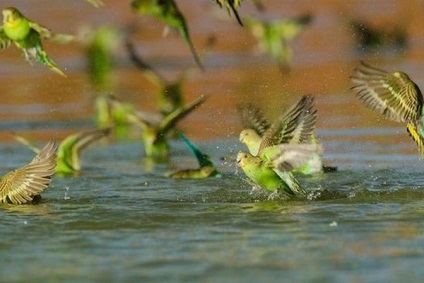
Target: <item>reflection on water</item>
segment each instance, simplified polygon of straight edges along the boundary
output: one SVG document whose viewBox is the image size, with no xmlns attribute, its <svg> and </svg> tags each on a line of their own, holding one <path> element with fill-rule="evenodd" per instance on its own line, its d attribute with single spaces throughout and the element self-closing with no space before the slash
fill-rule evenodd
<svg viewBox="0 0 424 283">
<path fill-rule="evenodd" d="M 194 5 L 189 1 L 178 1 L 187 15 L 195 44 L 200 47 L 212 33 L 218 40 L 204 61 L 206 73 L 193 69 L 183 87 L 186 101 L 190 101 L 202 94 L 211 96 L 203 106 L 180 125 L 200 147 L 211 155 L 223 176 L 219 179 L 195 180 L 171 180 L 162 176 L 168 171 L 197 166 L 180 141 L 173 141 L 170 164 L 150 165 L 143 161 L 141 144 L 136 140 L 100 145 L 83 153 L 83 174 L 74 178 L 55 178 L 52 187 L 43 194 L 44 201 L 38 206 L 3 206 L 0 212 L 0 249 L 4 261 L 0 270 L 7 281 L 106 281 L 156 281 L 255 282 L 259 279 L 269 282 L 285 279 L 289 281 L 416 281 L 423 276 L 423 189 L 422 162 L 418 159 L 415 145 L 402 125 L 386 121 L 360 104 L 349 90 L 348 77 L 359 59 L 371 60 L 386 68 L 406 70 L 420 86 L 423 56 L 422 3 L 418 1 L 320 1 L 319 6 L 313 1 L 264 1 L 267 17 L 292 16 L 313 10 L 315 14 L 311 27 L 292 43 L 294 54 L 291 71 L 284 75 L 270 59 L 256 52 L 254 38 L 223 11 L 207 1 Z M 54 60 L 68 73 L 69 79 L 63 79 L 42 66 L 29 66 L 14 47 L 0 52 L 0 137 L 1 171 L 5 172 L 24 164 L 33 153 L 12 142 L 9 131 L 18 131 L 34 140 L 61 139 L 75 130 L 92 128 L 93 96 L 85 70 L 83 50 L 79 45 L 61 46 L 46 44 Z M 299 179 L 310 193 L 309 200 L 283 203 L 266 201 L 266 196 L 249 194 L 251 188 L 231 161 L 219 161 L 222 156 L 233 156 L 241 147 L 237 139 L 240 126 L 234 105 L 242 101 L 254 101 L 271 116 L 277 116 L 281 108 L 298 100 L 298 96 L 309 93 L 317 95 L 318 120 L 317 133 L 325 148 L 325 162 L 341 169 L 336 173 Z M 123 27 L 133 22 L 140 27 L 132 40 L 140 54 L 171 81 L 179 76 L 180 70 L 193 64 L 189 51 L 172 32 L 166 39 L 161 38 L 162 27 L 150 18 L 142 19 L 133 15 L 124 1 L 106 1 L 103 8 L 95 9 L 83 1 L 60 1 L 53 6 L 49 0 L 39 0 L 36 6 L 25 0 L 3 0 L 2 6 L 14 5 L 55 31 L 74 33 L 80 25 L 110 23 Z M 404 52 L 379 51 L 370 53 L 358 52 L 348 28 L 343 23 L 354 12 L 376 25 L 391 23 L 395 17 L 405 24 L 410 39 Z M 134 69 L 122 47 L 117 56 L 114 95 L 148 109 L 153 109 L 158 88 Z M 244 0 L 240 15 L 259 15 L 251 2 Z M 50 7 L 48 18 L 43 7 Z"/>
</svg>

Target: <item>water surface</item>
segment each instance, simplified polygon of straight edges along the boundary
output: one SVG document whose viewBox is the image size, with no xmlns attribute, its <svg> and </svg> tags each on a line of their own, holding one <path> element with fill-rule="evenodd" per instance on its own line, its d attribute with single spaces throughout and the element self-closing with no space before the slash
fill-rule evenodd
<svg viewBox="0 0 424 283">
<path fill-rule="evenodd" d="M 416 1 L 357 1 L 348 4 L 343 1 L 272 1 L 264 1 L 267 8 L 264 17 L 292 16 L 312 11 L 316 14 L 312 26 L 293 42 L 294 56 L 291 71 L 283 75 L 273 61 L 257 52 L 254 38 L 209 1 L 178 1 L 186 13 L 196 46 L 200 49 L 209 35 L 215 34 L 217 42 L 205 59 L 206 72 L 202 73 L 194 68 L 184 86 L 187 101 L 202 95 L 210 95 L 206 104 L 181 124 L 181 128 L 206 152 L 210 154 L 222 173 L 222 178 L 202 180 L 170 180 L 163 176 L 168 171 L 197 166 L 180 141 L 172 141 L 172 154 L 169 164 L 150 164 L 142 157 L 142 145 L 138 139 L 100 144 L 83 154 L 83 171 L 80 176 L 65 178 L 56 176 L 50 188 L 43 193 L 43 201 L 40 205 L 3 206 L 0 211 L 1 265 L 2 277 L 9 282 L 134 282 L 142 280 L 160 282 L 277 282 L 379 282 L 418 281 L 424 275 L 423 232 L 424 166 L 403 125 L 386 121 L 361 105 L 350 91 L 348 77 L 359 60 L 364 59 L 389 69 L 406 70 L 417 83 L 422 85 L 423 35 L 422 2 Z M 93 127 L 93 95 L 85 69 L 83 48 L 77 44 L 68 46 L 45 45 L 69 77 L 64 79 L 38 65 L 29 66 L 14 47 L 0 53 L 0 139 L 1 171 L 6 172 L 22 165 L 32 158 L 32 153 L 11 139 L 10 132 L 14 130 L 39 142 L 63 138 L 69 133 Z M 221 157 L 233 157 L 242 147 L 236 139 L 241 128 L 234 108 L 238 102 L 253 101 L 263 107 L 270 118 L 276 117 L 283 108 L 308 93 L 315 94 L 318 111 L 317 134 L 325 149 L 324 161 L 339 168 L 336 173 L 300 178 L 301 182 L 310 193 L 307 201 L 268 201 L 266 195 L 252 195 L 243 174 L 232 161 L 221 161 Z M 184 69 L 194 65 L 189 52 L 174 33 L 161 38 L 162 26 L 150 18 L 140 18 L 131 13 L 125 1 L 106 1 L 105 7 L 96 10 L 82 1 L 61 1 L 52 7 L 51 1 L 37 0 L 37 6 L 30 1 L 4 1 L 1 6 L 13 5 L 56 31 L 73 33 L 83 24 L 99 25 L 108 23 L 123 27 L 134 22 L 140 27 L 133 39 L 139 53 L 172 80 Z M 359 52 L 344 19 L 353 13 L 377 25 L 392 23 L 395 16 L 406 25 L 410 40 L 408 48 L 401 52 L 389 50 L 366 53 Z M 114 94 L 145 109 L 154 110 L 157 87 L 151 84 L 131 63 L 122 47 L 118 52 Z M 241 15 L 260 15 L 249 1 L 244 1 Z M 49 17 L 43 7 L 49 7 Z"/>
</svg>

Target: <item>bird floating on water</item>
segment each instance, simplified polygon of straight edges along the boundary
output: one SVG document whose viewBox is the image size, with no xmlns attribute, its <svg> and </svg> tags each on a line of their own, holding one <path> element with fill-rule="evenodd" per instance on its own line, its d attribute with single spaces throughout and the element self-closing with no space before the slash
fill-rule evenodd
<svg viewBox="0 0 424 283">
<path fill-rule="evenodd" d="M 167 177 L 173 178 L 184 179 L 199 179 L 211 177 L 221 177 L 221 175 L 216 168 L 211 160 L 210 156 L 200 151 L 184 134 L 180 132 L 179 135 L 181 139 L 182 139 L 189 150 L 196 158 L 199 164 L 199 169 L 189 169 L 181 170 L 168 174 L 167 173 Z"/>
</svg>

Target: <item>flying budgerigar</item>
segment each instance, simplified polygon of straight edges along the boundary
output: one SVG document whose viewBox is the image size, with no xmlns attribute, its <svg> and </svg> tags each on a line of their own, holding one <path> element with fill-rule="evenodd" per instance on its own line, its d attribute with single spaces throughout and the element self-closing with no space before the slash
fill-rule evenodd
<svg viewBox="0 0 424 283">
<path fill-rule="evenodd" d="M 12 171 L 6 174 L 0 178 L 0 203 L 23 204 L 37 200 L 41 192 L 43 192 L 49 185 L 55 172 L 57 144 L 53 142 L 49 142 L 28 164 Z"/>
<path fill-rule="evenodd" d="M 133 0 L 131 5 L 132 5 L 133 10 L 143 15 L 150 15 L 155 17 L 161 20 L 171 27 L 178 31 L 178 32 L 188 46 L 196 62 L 200 69 L 203 69 L 203 66 L 192 41 L 190 35 L 188 26 L 184 16 L 178 7 L 174 0 Z"/>
<path fill-rule="evenodd" d="M 387 119 L 394 121 L 407 123 L 407 131 L 416 143 L 422 157 L 424 154 L 424 126 L 423 103 L 423 97 L 419 88 L 410 78 L 406 73 L 399 71 L 389 72 L 372 66 L 362 61 L 361 64 L 355 68 L 354 74 L 351 78 L 353 85 L 352 90 L 354 90 L 359 100 L 364 103 L 367 107 L 381 114 Z"/>
<path fill-rule="evenodd" d="M 281 19 L 270 21 L 266 21 L 253 18 L 248 18 L 244 19 L 248 28 L 250 29 L 254 37 L 257 39 L 259 48 L 262 52 L 267 54 L 276 60 L 282 69 L 288 68 L 290 64 L 293 55 L 293 51 L 289 45 L 289 42 L 299 35 L 311 21 L 313 17 L 309 14 L 306 14 L 293 19 Z"/>
<path fill-rule="evenodd" d="M 169 153 L 168 135 L 183 118 L 202 105 L 206 99 L 206 96 L 202 96 L 189 104 L 178 108 L 166 116 L 160 118 L 160 121 L 149 120 L 153 115 L 142 116 L 136 111 L 130 111 L 125 113 L 127 120 L 141 128 L 142 132 L 142 139 L 144 146 L 145 155 L 159 161 L 167 158 Z M 111 97 L 112 108 L 117 107 L 123 102 L 121 102 Z"/>
<path fill-rule="evenodd" d="M 18 48 L 22 50 L 27 61 L 31 62 L 35 60 L 45 65 L 55 72 L 65 77 L 65 75 L 57 66 L 53 60 L 48 56 L 41 43 L 41 39 L 47 39 L 62 43 L 65 43 L 73 40 L 73 36 L 62 34 L 54 34 L 48 29 L 28 19 L 17 9 L 13 7 L 2 9 L 3 19 L 3 24 L 0 28 L 0 49 L 6 48 L 13 42 Z"/>
<path fill-rule="evenodd" d="M 109 135 L 111 131 L 111 127 L 107 127 L 109 128 L 97 129 L 73 134 L 67 137 L 59 144 L 57 156 L 57 164 L 55 169 L 57 173 L 64 175 L 72 174 L 81 171 L 81 154 L 83 150 L 96 141 L 100 139 Z M 24 144 L 36 152 L 40 152 L 40 149 L 29 141 L 22 137 L 14 134 L 15 139 L 20 142 Z"/>
<path fill-rule="evenodd" d="M 190 151 L 196 158 L 199 164 L 199 169 L 190 169 L 180 170 L 166 175 L 169 177 L 181 179 L 199 179 L 211 177 L 220 177 L 221 175 L 216 168 L 211 160 L 210 156 L 200 151 L 183 133 L 179 133 L 180 138 L 182 139 L 187 147 Z"/>
</svg>

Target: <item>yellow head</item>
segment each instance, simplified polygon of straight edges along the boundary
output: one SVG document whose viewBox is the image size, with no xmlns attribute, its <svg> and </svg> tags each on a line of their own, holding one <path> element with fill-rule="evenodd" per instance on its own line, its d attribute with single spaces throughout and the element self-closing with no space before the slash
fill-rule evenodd
<svg viewBox="0 0 424 283">
<path fill-rule="evenodd" d="M 251 154 L 241 151 L 239 151 L 237 155 L 236 161 L 238 166 L 243 168 L 244 167 L 250 164 L 252 165 L 257 164 L 260 162 L 260 159 L 251 155 Z"/>
<path fill-rule="evenodd" d="M 3 23 L 7 25 L 15 25 L 22 20 L 22 14 L 16 8 L 12 7 L 9 7 L 2 10 L 3 18 Z"/>
<path fill-rule="evenodd" d="M 244 129 L 240 134 L 239 138 L 240 142 L 244 143 L 248 148 L 250 153 L 255 156 L 258 153 L 259 149 L 262 139 L 256 131 L 252 129 Z"/>
</svg>

